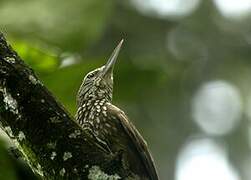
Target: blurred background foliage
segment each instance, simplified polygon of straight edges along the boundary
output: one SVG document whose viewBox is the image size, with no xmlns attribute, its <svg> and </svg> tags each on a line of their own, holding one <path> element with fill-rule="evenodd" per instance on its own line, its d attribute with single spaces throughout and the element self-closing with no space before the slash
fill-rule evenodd
<svg viewBox="0 0 251 180">
<path fill-rule="evenodd" d="M 115 46 L 124 37 L 125 42 L 115 69 L 114 103 L 125 111 L 146 139 L 156 161 L 161 180 L 251 180 L 251 88 L 250 84 L 251 78 L 251 0 L 128 0 L 124 1 L 114 0 L 73 0 L 69 1 L 49 0 L 0 0 L 0 30 L 4 32 L 14 48 L 19 54 L 35 71 L 43 82 L 74 116 L 76 110 L 75 96 L 82 79 L 88 71 L 104 64 Z M 0 180 L 36 179 L 22 160 L 16 160 L 7 152 L 8 142 L 2 132 L 0 147 Z"/>
</svg>

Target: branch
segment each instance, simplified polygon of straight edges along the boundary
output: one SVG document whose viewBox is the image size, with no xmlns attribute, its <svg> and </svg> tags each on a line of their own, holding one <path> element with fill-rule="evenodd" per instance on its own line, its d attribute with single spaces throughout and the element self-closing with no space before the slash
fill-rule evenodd
<svg viewBox="0 0 251 180">
<path fill-rule="evenodd" d="M 88 134 L 82 130 L 60 103 L 55 100 L 55 99 L 33 72 L 12 49 L 7 43 L 2 34 L 0 34 L 0 126 L 8 135 L 13 141 L 21 152 L 23 156 L 33 170 L 45 179 L 81 179 L 110 180 L 123 179 L 130 173 L 121 163 L 116 156 L 107 155 L 94 144 Z"/>
</svg>

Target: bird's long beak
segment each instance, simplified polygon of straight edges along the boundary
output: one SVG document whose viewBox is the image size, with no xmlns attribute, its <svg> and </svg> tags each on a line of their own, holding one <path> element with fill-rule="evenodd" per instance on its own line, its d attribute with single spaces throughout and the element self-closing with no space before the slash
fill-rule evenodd
<svg viewBox="0 0 251 180">
<path fill-rule="evenodd" d="M 104 77 L 105 76 L 109 76 L 109 75 L 111 76 L 113 72 L 114 66 L 115 64 L 119 53 L 124 40 L 122 39 L 115 49 L 114 50 L 112 54 L 106 64 L 102 72 L 102 76 Z"/>
</svg>

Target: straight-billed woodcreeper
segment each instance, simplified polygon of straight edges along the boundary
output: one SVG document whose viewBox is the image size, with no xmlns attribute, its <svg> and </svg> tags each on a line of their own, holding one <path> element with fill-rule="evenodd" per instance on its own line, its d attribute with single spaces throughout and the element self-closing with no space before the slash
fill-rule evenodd
<svg viewBox="0 0 251 180">
<path fill-rule="evenodd" d="M 123 39 L 115 49 L 105 65 L 90 72 L 86 75 L 81 85 L 77 95 L 77 102 L 78 110 L 76 115 L 76 119 L 83 129 L 91 134 L 95 143 L 107 154 L 119 154 L 121 158 L 122 163 L 127 165 L 128 169 L 135 174 L 135 179 L 150 180 L 159 180 L 152 156 L 151 155 L 145 141 L 133 124 L 130 121 L 123 111 L 112 104 L 113 82 L 113 71 L 115 63 L 123 42 Z"/>
</svg>

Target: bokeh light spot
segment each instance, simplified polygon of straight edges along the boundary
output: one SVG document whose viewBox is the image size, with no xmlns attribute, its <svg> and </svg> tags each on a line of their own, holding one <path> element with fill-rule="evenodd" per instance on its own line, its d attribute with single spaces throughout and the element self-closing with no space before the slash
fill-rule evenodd
<svg viewBox="0 0 251 180">
<path fill-rule="evenodd" d="M 224 81 L 213 81 L 205 84 L 201 86 L 193 98 L 192 103 L 192 114 L 193 118 L 200 128 L 207 133 L 214 135 L 224 135 L 232 131 L 236 126 L 239 122 L 241 118 L 242 108 L 242 103 L 240 95 L 238 89 L 234 86 Z"/>
<path fill-rule="evenodd" d="M 233 19 L 245 17 L 251 13 L 251 0 L 214 0 L 215 3 L 218 9 L 222 15 L 228 18 L 235 18 Z"/>
<path fill-rule="evenodd" d="M 131 2 L 139 12 L 140 12 L 147 15 L 156 15 L 159 17 L 172 17 L 185 16 L 193 12 L 198 6 L 200 2 L 200 0 L 131 0 Z"/>
<path fill-rule="evenodd" d="M 227 155 L 224 147 L 217 143 L 212 140 L 204 138 L 204 139 L 193 140 L 184 146 L 178 157 L 176 169 L 176 180 L 239 180 L 239 176 L 234 169 L 230 164 L 227 159 Z"/>
<path fill-rule="evenodd" d="M 63 56 L 62 59 L 60 66 L 60 68 L 64 68 L 78 63 L 80 62 L 80 57 L 79 57 L 75 55 L 70 55 L 64 54 L 66 55 L 61 55 Z"/>
<path fill-rule="evenodd" d="M 192 60 L 199 60 L 197 59 L 203 60 L 207 59 L 208 55 L 208 50 L 203 42 L 197 37 L 192 33 L 185 29 L 181 28 L 176 28 L 167 34 L 167 48 L 177 60 L 187 61 Z"/>
</svg>

